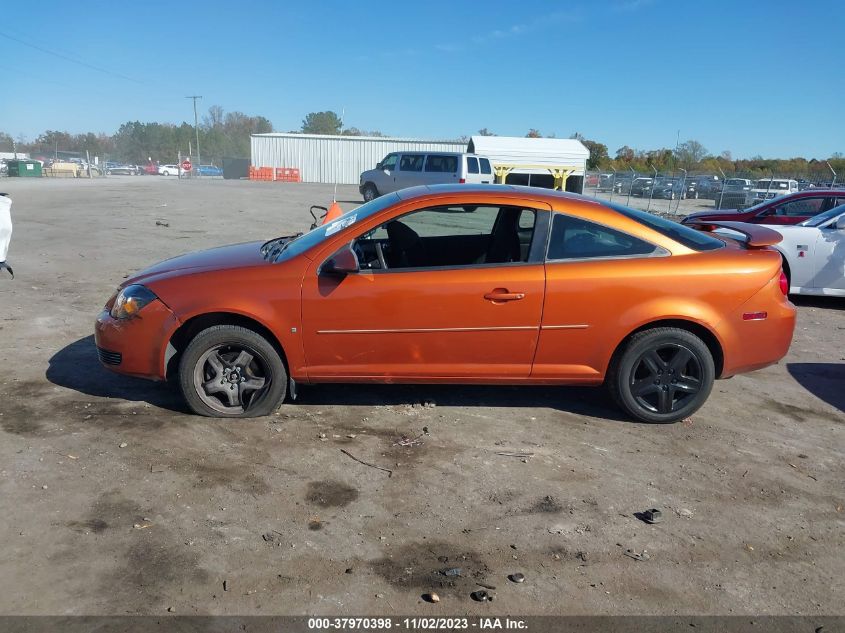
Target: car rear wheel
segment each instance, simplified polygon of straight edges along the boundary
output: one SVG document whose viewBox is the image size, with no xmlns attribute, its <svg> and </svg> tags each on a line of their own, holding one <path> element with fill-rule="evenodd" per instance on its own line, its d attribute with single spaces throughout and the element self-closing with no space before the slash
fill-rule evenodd
<svg viewBox="0 0 845 633">
<path fill-rule="evenodd" d="M 378 197 L 378 192 L 375 187 L 375 186 L 371 184 L 367 184 L 364 188 L 362 194 L 365 202 L 369 202 L 373 200 Z"/>
<path fill-rule="evenodd" d="M 650 423 L 673 423 L 689 416 L 700 408 L 710 394 L 715 378 L 715 367 L 712 355 L 706 344 L 697 336 L 685 330 L 674 328 L 655 328 L 635 334 L 616 357 L 608 372 L 608 387 L 613 398 L 621 408 L 637 420 Z"/>
<path fill-rule="evenodd" d="M 222 325 L 211 327 L 201 332 L 189 343 L 181 359 L 179 369 L 179 382 L 184 397 L 191 410 L 200 415 L 211 417 L 247 418 L 268 415 L 280 405 L 286 395 L 287 385 L 287 373 L 279 352 L 266 338 L 251 330 L 239 326 Z"/>
</svg>

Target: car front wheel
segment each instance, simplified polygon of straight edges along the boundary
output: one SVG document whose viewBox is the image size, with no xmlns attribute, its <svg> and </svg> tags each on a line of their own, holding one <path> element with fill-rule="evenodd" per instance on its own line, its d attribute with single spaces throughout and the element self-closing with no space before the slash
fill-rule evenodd
<svg viewBox="0 0 845 633">
<path fill-rule="evenodd" d="M 375 186 L 371 184 L 367 184 L 364 188 L 362 194 L 365 202 L 369 202 L 373 200 L 378 197 L 378 192 L 375 187 Z"/>
<path fill-rule="evenodd" d="M 185 350 L 179 365 L 179 382 L 184 397 L 191 410 L 200 415 L 211 417 L 247 418 L 268 415 L 281 404 L 287 392 L 287 373 L 279 352 L 266 338 L 253 331 L 239 326 L 219 325 L 203 330 L 191 341 Z"/>
<path fill-rule="evenodd" d="M 685 330 L 674 328 L 656 328 L 635 334 L 609 367 L 607 385 L 614 399 L 621 408 L 637 420 L 650 423 L 673 423 L 690 416 L 701 407 L 709 395 L 715 379 L 715 367 L 712 355 L 706 344 L 697 336 Z"/>
</svg>

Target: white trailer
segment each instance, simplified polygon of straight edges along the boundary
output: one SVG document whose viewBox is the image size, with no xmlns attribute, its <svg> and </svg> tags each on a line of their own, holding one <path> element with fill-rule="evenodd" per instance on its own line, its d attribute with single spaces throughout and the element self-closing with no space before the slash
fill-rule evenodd
<svg viewBox="0 0 845 633">
<path fill-rule="evenodd" d="M 554 188 L 573 192 L 582 193 L 589 151 L 581 142 L 575 139 L 535 138 L 492 136 L 472 136 L 467 151 L 489 157 L 495 169 L 498 182 L 503 183 L 507 181 L 531 185 L 532 177 L 535 185 L 540 181 L 549 181 L 550 177 Z"/>
</svg>

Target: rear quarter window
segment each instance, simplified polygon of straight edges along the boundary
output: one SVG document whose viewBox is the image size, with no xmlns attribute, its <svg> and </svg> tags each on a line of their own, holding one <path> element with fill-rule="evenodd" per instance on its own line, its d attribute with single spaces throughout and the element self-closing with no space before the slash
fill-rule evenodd
<svg viewBox="0 0 845 633">
<path fill-rule="evenodd" d="M 652 244 L 618 230 L 579 218 L 556 212 L 553 221 L 547 256 L 548 260 L 557 260 L 607 258 L 650 256 L 664 250 Z"/>
<path fill-rule="evenodd" d="M 605 203 L 605 205 L 626 216 L 646 226 L 695 251 L 706 251 L 719 249 L 725 246 L 724 242 L 703 231 L 699 231 L 688 226 L 645 212 L 633 209 L 612 203 Z"/>
</svg>

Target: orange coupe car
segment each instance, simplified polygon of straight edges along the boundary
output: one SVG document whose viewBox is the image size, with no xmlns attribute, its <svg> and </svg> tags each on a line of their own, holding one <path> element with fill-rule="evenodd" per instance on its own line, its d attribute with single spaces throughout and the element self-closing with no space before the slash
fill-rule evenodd
<svg viewBox="0 0 845 633">
<path fill-rule="evenodd" d="M 299 383 L 347 382 L 605 385 L 617 404 L 635 419 L 658 423 L 674 422 L 696 411 L 709 396 L 714 380 L 774 364 L 787 353 L 794 329 L 795 308 L 787 299 L 780 254 L 768 247 L 781 237 L 765 227 L 734 224 L 742 239 L 713 234 L 711 225 L 694 228 L 611 203 L 543 189 L 502 186 L 419 186 L 375 199 L 305 234 L 223 247 L 176 257 L 151 267 L 126 280 L 97 319 L 95 337 L 101 362 L 116 372 L 159 380 L 177 378 L 189 407 L 198 414 L 221 417 L 249 417 L 270 414 Z"/>
</svg>

